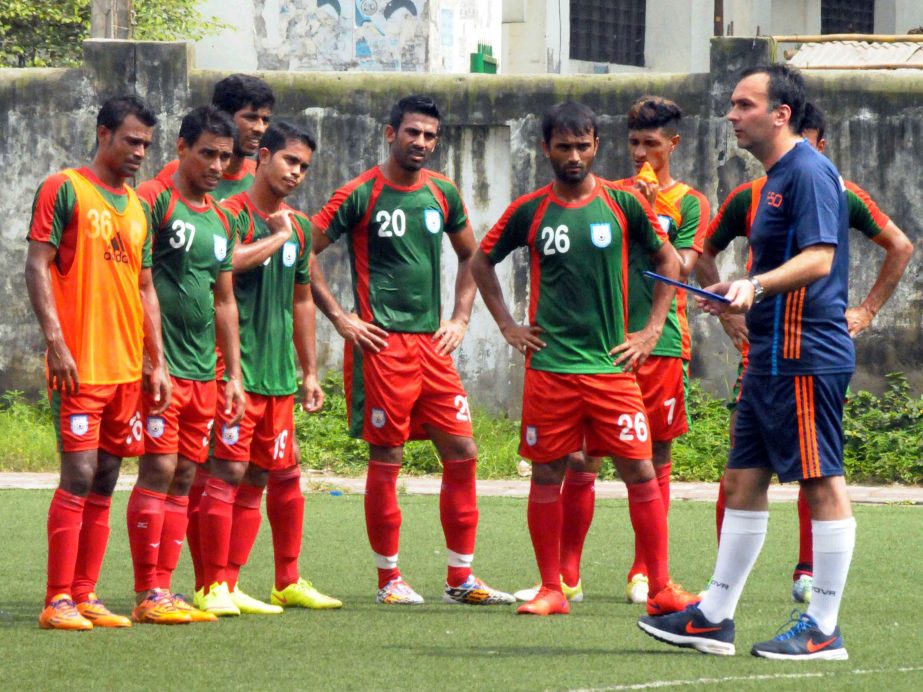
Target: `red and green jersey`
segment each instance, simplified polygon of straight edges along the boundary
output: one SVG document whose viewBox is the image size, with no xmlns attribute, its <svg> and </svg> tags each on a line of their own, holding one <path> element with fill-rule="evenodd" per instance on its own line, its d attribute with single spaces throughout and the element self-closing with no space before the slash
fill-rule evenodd
<svg viewBox="0 0 923 692">
<path fill-rule="evenodd" d="M 659 192 L 655 201 L 654 210 L 661 227 L 677 250 L 690 249 L 701 255 L 710 214 L 709 202 L 702 193 L 681 182 L 676 182 L 668 188 Z M 642 330 L 649 320 L 653 302 L 654 282 L 643 275 L 643 271 L 654 271 L 654 266 L 648 254 L 636 245 L 631 251 L 629 262 L 629 332 Z M 679 357 L 687 361 L 691 359 L 691 339 L 686 307 L 687 296 L 685 291 L 677 291 L 668 313 L 660 339 L 652 352 L 654 356 Z M 617 181 L 617 185 L 632 186 L 633 178 Z"/>
<path fill-rule="evenodd" d="M 241 367 L 245 391 L 266 396 L 283 396 L 295 393 L 298 387 L 293 339 L 293 299 L 295 284 L 310 284 L 309 263 L 311 248 L 311 223 L 307 216 L 288 207 L 282 207 L 294 212 L 293 229 L 290 239 L 258 267 L 234 275 L 234 288 L 239 312 Z M 253 205 L 245 191 L 234 196 L 224 203 L 236 226 L 239 244 L 244 245 L 254 242 L 271 234 L 266 222 L 266 216 Z"/>
<path fill-rule="evenodd" d="M 468 224 L 467 212 L 456 185 L 446 177 L 425 169 L 421 171 L 419 181 L 411 187 L 398 186 L 388 181 L 378 166 L 364 173 L 335 192 L 323 209 L 313 217 L 314 225 L 333 242 L 345 233 L 351 264 L 355 310 L 363 320 L 374 323 L 391 332 L 432 333 L 438 329 L 441 316 L 441 254 L 443 234 L 462 231 Z"/>
<path fill-rule="evenodd" d="M 156 178 L 142 184 L 137 190 L 148 217 L 153 239 L 153 278 L 160 305 L 165 357 L 172 375 L 184 379 L 203 381 L 214 379 L 216 365 L 214 307 L 214 287 L 220 272 L 230 271 L 236 235 L 232 230 L 227 213 L 208 196 L 203 206 L 195 205 L 182 197 L 170 179 Z"/>
<path fill-rule="evenodd" d="M 255 159 L 245 158 L 240 170 L 235 174 L 224 173 L 215 190 L 211 194 L 213 198 L 219 201 L 223 201 L 250 188 L 255 178 L 256 164 Z M 160 179 L 169 180 L 178 168 L 178 160 L 173 160 L 166 164 L 156 177 Z"/>
<path fill-rule="evenodd" d="M 483 240 L 480 247 L 494 265 L 518 247 L 528 247 L 530 263 L 529 323 L 542 328 L 541 339 L 548 345 L 527 357 L 527 367 L 548 372 L 591 374 L 622 372 L 622 368 L 614 365 L 609 350 L 625 341 L 627 320 L 628 260 L 631 249 L 636 245 L 648 253 L 657 251 L 666 239 L 649 205 L 633 191 L 596 178 L 596 187 L 589 198 L 578 203 L 568 203 L 556 197 L 551 184 L 514 201 Z"/>
<path fill-rule="evenodd" d="M 706 237 L 710 245 L 717 251 L 724 250 L 736 237 L 749 237 L 750 228 L 754 220 L 766 176 L 743 184 L 734 189 L 725 200 L 709 226 Z M 858 230 L 871 240 L 883 231 L 890 220 L 864 190 L 850 181 L 844 181 L 846 194 L 850 227 Z"/>
</svg>

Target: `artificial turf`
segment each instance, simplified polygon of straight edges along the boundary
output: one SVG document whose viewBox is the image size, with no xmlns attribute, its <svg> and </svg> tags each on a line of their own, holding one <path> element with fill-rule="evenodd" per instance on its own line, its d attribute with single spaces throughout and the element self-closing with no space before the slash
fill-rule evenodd
<svg viewBox="0 0 923 692">
<path fill-rule="evenodd" d="M 242 616 L 213 623 L 171 627 L 135 626 L 129 630 L 76 633 L 40 631 L 36 623 L 44 590 L 45 524 L 49 491 L 1 491 L 0 551 L 0 689 L 315 689 L 524 690 L 685 688 L 762 689 L 923 689 L 923 592 L 916 591 L 923 562 L 921 531 L 923 508 L 912 506 L 857 506 L 858 541 L 840 623 L 851 660 L 844 662 L 770 662 L 749 656 L 750 644 L 771 637 L 793 609 L 789 593 L 797 536 L 794 504 L 773 505 L 769 536 L 736 614 L 738 656 L 724 659 L 666 647 L 643 635 L 634 625 L 643 608 L 625 603 L 622 594 L 633 542 L 624 501 L 599 501 L 586 546 L 583 573 L 586 601 L 573 605 L 571 615 L 546 618 L 515 616 L 513 607 L 466 607 L 441 603 L 444 551 L 436 497 L 401 496 L 404 521 L 400 555 L 403 575 L 428 601 L 421 607 L 387 607 L 374 604 L 375 576 L 364 528 L 361 496 L 308 495 L 302 570 L 323 591 L 343 599 L 342 611 L 286 611 L 281 617 Z M 475 572 L 493 586 L 512 591 L 534 583 L 537 575 L 525 522 L 525 499 L 483 497 Z M 674 502 L 670 515 L 673 576 L 691 590 L 701 589 L 715 560 L 714 508 L 706 503 Z M 98 592 L 112 609 L 126 613 L 132 603 L 132 580 L 124 518 L 127 493 L 117 493 L 112 512 L 113 533 Z M 240 584 L 250 595 L 268 597 L 272 576 L 271 546 L 266 522 Z M 179 592 L 191 589 L 190 563 L 184 553 L 173 587 Z"/>
</svg>

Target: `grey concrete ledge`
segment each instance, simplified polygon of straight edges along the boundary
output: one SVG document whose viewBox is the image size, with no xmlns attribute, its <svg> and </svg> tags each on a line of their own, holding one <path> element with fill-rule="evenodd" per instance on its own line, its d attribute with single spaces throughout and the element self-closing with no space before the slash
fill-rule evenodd
<svg viewBox="0 0 923 692">
<path fill-rule="evenodd" d="M 880 486 L 868 486 L 850 485 L 848 489 L 851 500 L 855 503 L 870 504 L 904 504 L 923 505 L 923 487 L 894 485 Z M 364 492 L 365 479 L 361 477 L 345 477 L 310 471 L 303 474 L 302 485 L 306 492 L 321 492 L 340 491 L 351 494 L 360 494 Z M 58 475 L 53 473 L 0 473 L 0 489 L 54 489 L 58 482 Z M 527 497 L 530 482 L 524 480 L 478 480 L 478 494 L 482 496 Z M 718 483 L 694 483 L 674 482 L 671 486 L 671 499 L 712 502 L 717 499 Z M 433 476 L 422 477 L 402 476 L 398 479 L 399 489 L 407 494 L 422 495 L 435 495 L 439 493 L 441 478 Z M 618 481 L 599 481 L 596 486 L 597 498 L 614 499 L 628 499 L 624 484 Z M 795 484 L 770 486 L 770 502 L 791 502 L 796 499 L 798 489 Z M 129 491 L 136 480 L 134 475 L 125 474 L 119 478 L 117 490 Z"/>
</svg>

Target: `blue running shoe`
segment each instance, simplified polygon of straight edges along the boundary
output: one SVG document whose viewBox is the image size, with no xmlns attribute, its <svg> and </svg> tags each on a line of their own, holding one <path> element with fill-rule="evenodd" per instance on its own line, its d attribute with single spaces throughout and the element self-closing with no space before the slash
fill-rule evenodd
<svg viewBox="0 0 923 692">
<path fill-rule="evenodd" d="M 753 645 L 751 652 L 754 656 L 777 660 L 847 660 L 848 656 L 838 625 L 830 635 L 822 633 L 815 620 L 809 615 L 793 611 L 791 619 L 782 627 L 794 623 L 789 629 L 770 640 Z"/>
<path fill-rule="evenodd" d="M 657 640 L 679 647 L 692 648 L 702 653 L 730 656 L 735 654 L 734 640 L 735 636 L 735 627 L 732 619 L 726 619 L 719 623 L 713 623 L 706 618 L 696 604 L 682 611 L 660 616 L 646 616 L 639 619 L 638 624 L 640 629 Z"/>
</svg>

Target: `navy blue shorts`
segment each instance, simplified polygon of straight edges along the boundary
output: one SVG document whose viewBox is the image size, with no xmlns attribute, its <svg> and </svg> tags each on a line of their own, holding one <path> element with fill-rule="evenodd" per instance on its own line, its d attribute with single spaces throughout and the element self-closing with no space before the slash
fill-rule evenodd
<svg viewBox="0 0 923 692">
<path fill-rule="evenodd" d="M 755 375 L 747 371 L 744 377 L 741 396 L 736 409 L 737 415 L 734 430 L 734 445 L 731 450 L 728 465 L 732 469 L 767 468 L 776 473 L 781 482 L 843 475 L 843 442 L 842 421 L 845 396 L 851 375 L 847 373 L 818 375 L 790 376 Z"/>
</svg>

